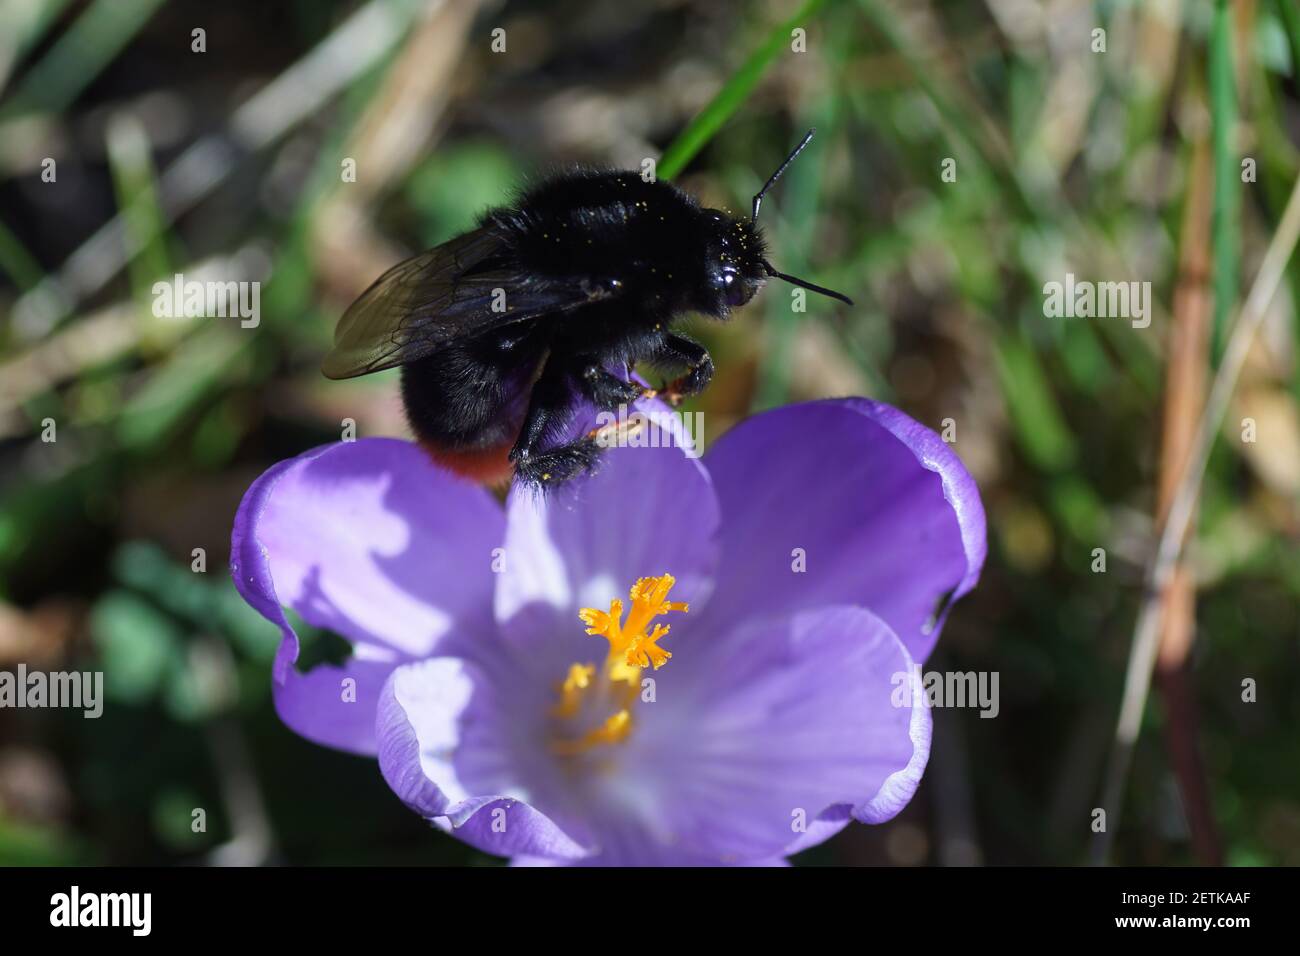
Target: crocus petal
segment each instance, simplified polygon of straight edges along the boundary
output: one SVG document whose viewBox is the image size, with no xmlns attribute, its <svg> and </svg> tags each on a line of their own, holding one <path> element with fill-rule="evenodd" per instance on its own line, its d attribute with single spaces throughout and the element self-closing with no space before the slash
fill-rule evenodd
<svg viewBox="0 0 1300 956">
<path fill-rule="evenodd" d="M 807 829 L 784 848 L 785 855 L 793 855 L 822 843 L 836 835 L 852 821 L 852 804 L 839 804 L 828 808 L 807 824 Z M 928 751 L 928 745 L 921 759 L 923 767 Z"/>
<path fill-rule="evenodd" d="M 860 820 L 878 823 L 897 812 L 914 793 L 929 752 L 930 712 L 913 696 L 913 659 L 887 624 L 866 609 L 839 606 L 747 623 L 726 633 L 683 633 L 670 664 L 655 674 L 655 701 L 637 707 L 635 729 L 617 759 L 622 779 L 609 784 L 610 800 L 622 799 L 643 830 L 640 840 L 647 856 L 676 846 L 724 862 L 760 861 L 800 849 L 833 835 L 846 818 L 845 806 Z M 600 831 L 596 836 L 603 849 L 612 841 Z"/>
<path fill-rule="evenodd" d="M 428 655 L 451 634 L 467 642 L 495 632 L 490 616 L 493 550 L 504 540 L 504 517 L 489 493 L 435 466 L 415 444 L 389 439 L 365 439 L 318 448 L 271 468 L 250 487 L 237 513 L 232 538 L 232 576 L 242 596 L 261 614 L 281 628 L 283 639 L 273 667 L 274 695 L 279 716 L 298 733 L 316 742 L 355 752 L 374 754 L 376 705 L 383 682 L 396 664 Z M 353 655 L 343 666 L 321 665 L 304 674 L 294 668 L 300 645 L 281 605 L 291 608 L 312 626 L 331 630 L 351 642 Z"/>
<path fill-rule="evenodd" d="M 743 422 L 721 438 L 704 457 L 722 510 L 722 568 L 711 610 L 726 616 L 780 612 L 846 602 L 869 607 L 892 627 L 918 661 L 926 659 L 936 640 L 948 606 L 974 586 L 986 555 L 985 518 L 977 488 L 957 456 L 937 435 L 892 407 L 863 399 L 816 402 L 776 409 Z"/>
<path fill-rule="evenodd" d="M 619 865 L 617 861 L 608 857 L 596 855 L 570 860 L 530 856 L 515 856 L 509 862 L 510 867 L 558 867 L 565 866 L 598 867 Z M 705 858 L 686 855 L 663 862 L 662 865 L 681 866 L 719 866 L 718 861 Z M 761 867 L 788 867 L 792 864 L 783 857 L 772 857 L 767 859 L 740 862 L 732 865 L 750 868 Z"/>
<path fill-rule="evenodd" d="M 588 856 L 570 860 L 556 860 L 552 858 L 540 856 L 517 856 L 511 858 L 510 866 L 617 866 L 617 862 L 608 857 L 598 856 Z M 718 861 L 700 857 L 685 856 L 669 862 L 664 862 L 663 866 L 719 866 Z M 785 857 L 775 856 L 760 860 L 748 860 L 739 863 L 734 866 L 789 866 L 790 862 Z"/>
<path fill-rule="evenodd" d="M 527 488 L 515 487 L 508 500 L 504 571 L 499 575 L 495 610 L 504 638 L 528 653 L 553 679 L 560 679 L 567 664 L 601 653 L 596 639 L 586 635 L 577 615 L 582 607 L 608 608 L 611 598 L 626 599 L 629 586 L 639 577 L 671 573 L 676 579 L 671 599 L 701 606 L 710 592 L 717 561 L 718 507 L 703 466 L 676 448 L 614 448 L 606 452 L 595 475 L 578 478 L 542 496 Z"/>
<path fill-rule="evenodd" d="M 510 738 L 520 731 L 511 692 L 502 692 L 480 667 L 460 659 L 438 657 L 396 668 L 382 690 L 377 721 L 380 769 L 386 781 L 407 806 L 431 822 L 482 851 L 503 856 L 527 856 L 566 860 L 581 857 L 591 852 L 551 818 L 528 803 L 522 786 L 512 780 L 516 745 Z"/>
</svg>

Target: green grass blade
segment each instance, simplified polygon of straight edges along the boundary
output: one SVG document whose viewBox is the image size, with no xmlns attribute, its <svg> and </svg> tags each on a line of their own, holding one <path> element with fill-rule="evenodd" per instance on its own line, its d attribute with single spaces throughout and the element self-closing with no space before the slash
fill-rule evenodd
<svg viewBox="0 0 1300 956">
<path fill-rule="evenodd" d="M 47 0 L 41 3 L 11 3 L 0 5 L 0 34 L 6 38 L 4 51 L 0 55 L 0 88 L 4 85 L 9 76 L 9 69 L 41 40 L 63 12 L 70 0 Z"/>
<path fill-rule="evenodd" d="M 788 49 L 791 31 L 808 23 L 822 5 L 823 0 L 807 0 L 795 14 L 772 30 L 758 49 L 753 52 L 703 110 L 693 119 L 664 152 L 657 169 L 658 177 L 665 179 L 675 178 L 746 100 L 765 72 L 783 48 Z"/>
<path fill-rule="evenodd" d="M 1031 345 L 1011 334 L 999 338 L 996 355 L 998 375 L 1006 402 L 1006 406 L 1021 446 L 1029 459 L 1041 470 L 1048 473 L 1061 472 L 1073 465 L 1077 458 L 1077 447 L 1069 427 L 1060 409 L 1046 373 Z"/>
<path fill-rule="evenodd" d="M 171 274 L 168 254 L 165 244 L 165 217 L 159 203 L 156 172 L 153 165 L 147 133 L 135 117 L 125 113 L 114 117 L 109 121 L 107 137 L 107 156 L 119 209 L 126 227 L 128 247 L 139 250 L 129 259 L 128 266 L 133 292 L 139 302 L 147 302 L 153 281 Z"/>
<path fill-rule="evenodd" d="M 0 270 L 7 274 L 17 287 L 23 291 L 29 290 L 37 285 L 44 276 L 41 266 L 16 236 L 4 223 L 0 221 Z"/>
<path fill-rule="evenodd" d="M 1293 77 L 1300 76 L 1300 12 L 1296 9 L 1295 0 L 1275 0 L 1276 7 L 1287 37 L 1291 58 L 1291 69 Z"/>
<path fill-rule="evenodd" d="M 1232 12 L 1226 0 L 1217 0 L 1209 47 L 1208 67 L 1212 121 L 1212 137 L 1214 180 L 1212 223 L 1214 309 L 1212 339 L 1216 364 L 1226 340 L 1227 327 L 1238 297 L 1240 193 L 1240 167 L 1232 142 L 1232 132 L 1238 115 L 1232 57 Z"/>
<path fill-rule="evenodd" d="M 121 51 L 150 19 L 163 0 L 97 0 L 62 34 L 51 48 L 23 77 L 15 92 L 14 98 L 2 112 L 6 117 L 31 111 L 61 112 L 74 102 L 78 96 Z"/>
</svg>

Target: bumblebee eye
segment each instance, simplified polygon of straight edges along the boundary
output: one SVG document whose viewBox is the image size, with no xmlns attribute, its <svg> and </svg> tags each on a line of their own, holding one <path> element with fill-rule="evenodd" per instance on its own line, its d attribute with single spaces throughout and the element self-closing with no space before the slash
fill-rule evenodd
<svg viewBox="0 0 1300 956">
<path fill-rule="evenodd" d="M 733 306 L 745 305 L 753 294 L 742 281 L 735 270 L 729 268 L 723 270 L 720 277 L 721 289 L 724 299 L 728 305 Z"/>
</svg>

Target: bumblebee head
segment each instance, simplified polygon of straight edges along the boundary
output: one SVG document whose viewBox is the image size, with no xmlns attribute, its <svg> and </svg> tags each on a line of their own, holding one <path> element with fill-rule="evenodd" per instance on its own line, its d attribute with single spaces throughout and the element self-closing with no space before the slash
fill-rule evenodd
<svg viewBox="0 0 1300 956">
<path fill-rule="evenodd" d="M 706 283 L 714 308 L 708 310 L 725 317 L 728 309 L 747 304 L 766 282 L 767 275 L 764 244 L 760 233 L 750 221 L 733 218 L 718 210 L 704 210 L 712 231 L 706 270 Z"/>
<path fill-rule="evenodd" d="M 852 300 L 842 294 L 779 271 L 767 260 L 765 244 L 758 228 L 758 218 L 763 197 L 813 137 L 815 130 L 810 130 L 752 199 L 752 215 L 748 220 L 731 218 L 716 210 L 705 210 L 717 230 L 716 243 L 718 251 L 709 263 L 708 282 L 727 307 L 746 304 L 769 278 L 778 278 L 797 286 L 853 305 Z"/>
</svg>

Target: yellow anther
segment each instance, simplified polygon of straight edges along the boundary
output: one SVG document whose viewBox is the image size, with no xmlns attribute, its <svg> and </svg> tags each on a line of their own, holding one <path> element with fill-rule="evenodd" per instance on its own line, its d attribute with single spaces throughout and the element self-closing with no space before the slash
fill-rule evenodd
<svg viewBox="0 0 1300 956">
<path fill-rule="evenodd" d="M 575 741 L 565 740 L 557 740 L 552 743 L 552 750 L 561 755 L 573 755 L 581 753 L 597 745 L 618 743 L 626 738 L 631 728 L 631 716 L 629 710 L 623 709 L 608 718 L 599 726 Z"/>
<path fill-rule="evenodd" d="M 590 635 L 601 635 L 607 637 L 611 645 L 611 653 L 621 649 L 623 640 L 620 625 L 623 609 L 622 600 L 612 599 L 608 613 L 595 608 L 584 608 L 579 611 L 579 619 L 587 625 L 586 633 Z"/>
<path fill-rule="evenodd" d="M 600 635 L 608 641 L 609 651 L 598 678 L 595 665 L 572 664 L 564 681 L 558 686 L 559 702 L 551 711 L 552 716 L 567 721 L 577 718 L 587 724 L 602 711 L 615 710 L 593 729 L 580 734 L 564 735 L 553 741 L 552 748 L 558 754 L 569 756 L 582 753 L 594 746 L 617 743 L 625 739 L 632 730 L 631 706 L 635 703 L 642 669 L 649 667 L 658 670 L 673 656 L 658 644 L 670 631 L 667 625 L 653 623 L 654 619 L 671 611 L 688 612 L 687 603 L 669 601 L 667 596 L 676 582 L 671 574 L 639 578 L 629 590 L 630 606 L 624 620 L 624 603 L 618 598 L 611 599 L 608 611 L 584 607 L 578 614 L 589 635 Z"/>
<path fill-rule="evenodd" d="M 627 650 L 625 660 L 626 664 L 640 668 L 651 666 L 657 670 L 671 658 L 671 653 L 657 646 L 658 640 L 669 633 L 669 626 L 656 625 L 652 633 L 633 640 Z"/>
<path fill-rule="evenodd" d="M 623 627 L 623 633 L 627 635 L 629 643 L 639 638 L 645 639 L 645 629 L 653 619 L 670 611 L 688 611 L 688 605 L 681 602 L 670 602 L 665 599 L 675 583 L 675 579 L 668 573 L 657 577 L 644 577 L 637 580 L 629 591 L 632 605 L 626 622 Z"/>
<path fill-rule="evenodd" d="M 589 687 L 596 670 L 594 665 L 575 664 L 570 665 L 568 674 L 559 687 L 560 701 L 551 711 L 552 715 L 561 718 L 568 718 L 578 714 L 582 700 L 582 692 Z"/>
</svg>

